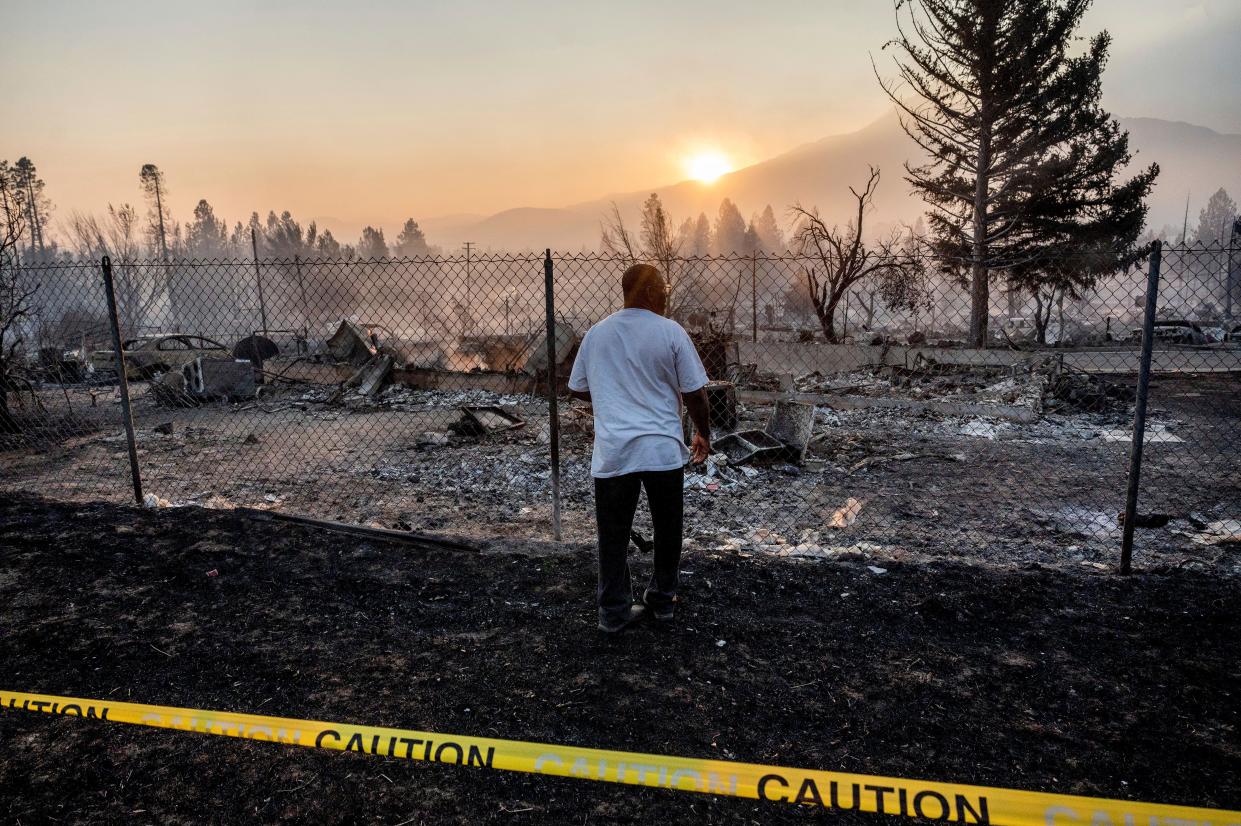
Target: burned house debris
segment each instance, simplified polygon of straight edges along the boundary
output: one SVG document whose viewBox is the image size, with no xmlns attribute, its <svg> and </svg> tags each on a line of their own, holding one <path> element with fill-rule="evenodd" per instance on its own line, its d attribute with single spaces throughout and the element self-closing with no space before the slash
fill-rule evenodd
<svg viewBox="0 0 1241 826">
<path fill-rule="evenodd" d="M 777 554 L 795 560 L 858 558 L 876 561 L 898 555 L 946 553 L 1016 559 L 1099 561 L 1115 543 L 1132 443 L 1139 345 L 1125 335 L 1143 316 L 1133 311 L 1138 279 L 1117 280 L 1117 301 L 1083 300 L 1041 329 L 1016 297 L 988 347 L 969 349 L 952 311 L 953 284 L 937 283 L 918 306 L 896 311 L 868 293 L 837 309 L 837 343 L 827 343 L 811 308 L 799 305 L 805 261 L 754 256 L 742 259 L 677 259 L 673 315 L 687 327 L 706 365 L 715 454 L 685 473 L 687 521 L 698 549 Z M 552 428 L 549 420 L 547 334 L 541 290 L 545 256 L 493 256 L 471 260 L 468 284 L 463 261 L 302 263 L 306 301 L 288 264 L 263 262 L 270 314 L 266 324 L 241 312 L 159 318 L 160 310 L 121 312 L 127 358 L 138 460 L 153 492 L 166 501 L 246 504 L 447 533 L 486 531 L 517 538 L 542 535 L 549 518 Z M 1178 282 L 1154 336 L 1152 392 L 1144 439 L 1153 469 L 1143 482 L 1143 512 L 1167 515 L 1165 526 L 1139 529 L 1145 554 L 1169 554 L 1172 547 L 1230 549 L 1229 538 L 1203 545 L 1190 513 L 1218 527 L 1238 518 L 1227 416 L 1212 418 L 1210 407 L 1231 411 L 1241 364 L 1241 341 L 1228 340 L 1235 320 L 1196 315 L 1191 289 Z M 42 337 L 12 398 L 29 410 L 65 410 L 91 426 L 57 426 L 74 470 L 72 481 L 46 472 L 31 453 L 11 462 L 44 487 L 123 497 L 114 464 L 125 459 L 118 385 L 108 371 L 107 311 L 80 314 Z M 616 261 L 593 255 L 554 257 L 558 444 L 566 535 L 583 538 L 591 522 L 589 459 L 594 422 L 589 406 L 566 398 L 564 388 L 581 334 L 615 307 Z M 252 279 L 254 261 L 235 273 Z M 231 327 L 213 321 L 241 314 Z M 540 299 L 521 301 L 518 286 Z"/>
</svg>

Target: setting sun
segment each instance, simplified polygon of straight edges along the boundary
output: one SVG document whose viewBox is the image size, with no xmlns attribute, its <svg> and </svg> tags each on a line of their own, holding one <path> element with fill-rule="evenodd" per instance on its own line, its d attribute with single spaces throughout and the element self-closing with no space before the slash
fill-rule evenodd
<svg viewBox="0 0 1241 826">
<path fill-rule="evenodd" d="M 705 183 L 712 183 L 721 176 L 732 171 L 732 165 L 726 157 L 720 152 L 712 151 L 697 154 L 686 159 L 684 167 L 686 174 L 693 179 Z"/>
</svg>

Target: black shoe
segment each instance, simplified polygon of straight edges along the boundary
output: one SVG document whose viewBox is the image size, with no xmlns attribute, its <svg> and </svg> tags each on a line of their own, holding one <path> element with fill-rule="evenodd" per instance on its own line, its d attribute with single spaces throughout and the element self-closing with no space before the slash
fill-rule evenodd
<svg viewBox="0 0 1241 826">
<path fill-rule="evenodd" d="M 646 594 L 643 598 L 645 607 L 650 611 L 654 619 L 661 622 L 671 621 L 674 617 L 676 604 L 676 597 L 670 602 L 652 605 Z"/>
<path fill-rule="evenodd" d="M 618 633 L 628 626 L 637 622 L 642 618 L 646 610 L 644 606 L 640 605 L 630 605 L 627 615 L 623 615 L 618 618 L 606 620 L 601 618 L 598 625 L 599 630 L 611 634 Z"/>
</svg>

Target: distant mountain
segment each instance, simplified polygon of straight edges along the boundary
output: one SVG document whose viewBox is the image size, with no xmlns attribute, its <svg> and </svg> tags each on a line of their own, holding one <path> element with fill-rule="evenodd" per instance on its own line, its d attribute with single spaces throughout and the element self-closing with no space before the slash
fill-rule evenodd
<svg viewBox="0 0 1241 826">
<path fill-rule="evenodd" d="M 878 166 L 883 174 L 870 224 L 876 231 L 897 222 L 913 222 L 926 210 L 921 201 L 910 195 L 903 167 L 916 148 L 901 129 L 894 112 L 855 132 L 832 136 L 796 148 L 765 161 L 734 171 L 709 185 L 691 181 L 603 197 L 558 209 L 516 208 L 484 218 L 465 216 L 425 221 L 430 241 L 449 249 L 466 240 L 499 250 L 533 249 L 548 246 L 563 250 L 594 249 L 598 246 L 600 221 L 614 200 L 627 218 L 636 221 L 643 200 L 656 191 L 676 222 L 704 211 L 712 221 L 722 198 L 730 197 L 747 217 L 770 204 L 782 219 L 792 204 L 817 205 L 828 220 L 846 221 L 851 210 L 849 187 L 864 184 L 869 165 Z M 1211 193 L 1223 185 L 1236 198 L 1241 195 L 1241 135 L 1223 134 L 1191 124 L 1148 118 L 1122 118 L 1119 123 L 1130 132 L 1135 167 L 1158 161 L 1162 171 L 1152 198 L 1148 223 L 1156 229 L 1170 223 L 1179 227 L 1184 217 L 1186 192 L 1190 193 L 1190 224 L 1195 225 L 1197 213 Z"/>
<path fill-rule="evenodd" d="M 1161 172 L 1152 196 L 1147 225 L 1157 229 L 1168 223 L 1180 228 L 1184 220 L 1186 196 L 1189 195 L 1189 224 L 1191 231 L 1196 227 L 1198 214 L 1211 195 L 1221 187 L 1226 188 L 1236 201 L 1241 195 L 1241 134 L 1220 134 L 1208 128 L 1187 123 L 1148 118 L 1123 118 L 1118 121 L 1130 134 L 1130 148 L 1136 150 L 1135 163 L 1145 165 L 1153 161 L 1160 164 Z"/>
</svg>

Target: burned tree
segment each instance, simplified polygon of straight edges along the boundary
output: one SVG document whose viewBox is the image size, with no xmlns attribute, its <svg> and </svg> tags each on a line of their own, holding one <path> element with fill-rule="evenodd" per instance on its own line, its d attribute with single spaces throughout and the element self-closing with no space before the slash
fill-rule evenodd
<svg viewBox="0 0 1241 826">
<path fill-rule="evenodd" d="M 136 209 L 131 204 L 109 205 L 104 218 L 75 212 L 69 219 L 69 235 L 80 258 L 97 260 L 106 255 L 112 259 L 116 283 L 117 301 L 122 329 L 126 335 L 136 335 L 151 321 L 166 293 L 166 282 L 161 273 L 153 274 L 153 266 L 140 264 L 142 253 L 140 220 Z"/>
<path fill-rule="evenodd" d="M 639 241 L 627 227 L 616 203 L 612 201 L 610 212 L 604 216 L 600 224 L 601 241 L 600 246 L 602 252 L 622 259 L 627 263 L 635 263 L 643 258 L 639 246 Z"/>
<path fill-rule="evenodd" d="M 680 309 L 684 293 L 681 275 L 681 251 L 685 238 L 674 229 L 672 219 L 664 208 L 658 194 L 652 193 L 643 204 L 639 231 L 637 235 L 626 226 L 617 204 L 613 202 L 610 210 L 601 223 L 601 248 L 603 252 L 613 255 L 628 263 L 644 262 L 657 266 L 669 282 L 668 314 L 673 317 Z"/>
<path fill-rule="evenodd" d="M 18 245 L 25 230 L 23 211 L 14 193 L 12 176 L 6 165 L 0 169 L 0 432 L 15 432 L 20 427 L 9 406 L 12 395 L 21 388 L 20 369 L 24 339 L 22 329 L 32 310 L 32 302 L 39 286 L 24 281 L 18 261 L 19 254 Z"/>
<path fill-rule="evenodd" d="M 792 239 L 795 252 L 817 262 L 805 269 L 807 294 L 828 343 L 839 343 L 834 320 L 838 306 L 852 288 L 869 281 L 879 281 L 880 292 L 885 295 L 902 296 L 908 291 L 903 284 L 906 280 L 921 280 L 921 257 L 907 252 L 904 238 L 895 237 L 868 245 L 863 239 L 865 217 L 880 180 L 880 170 L 871 166 L 868 182 L 861 192 L 849 187 L 857 203 L 856 213 L 844 230 L 827 226 L 815 208 L 807 209 L 798 204 L 791 208 L 796 220 Z"/>
</svg>

